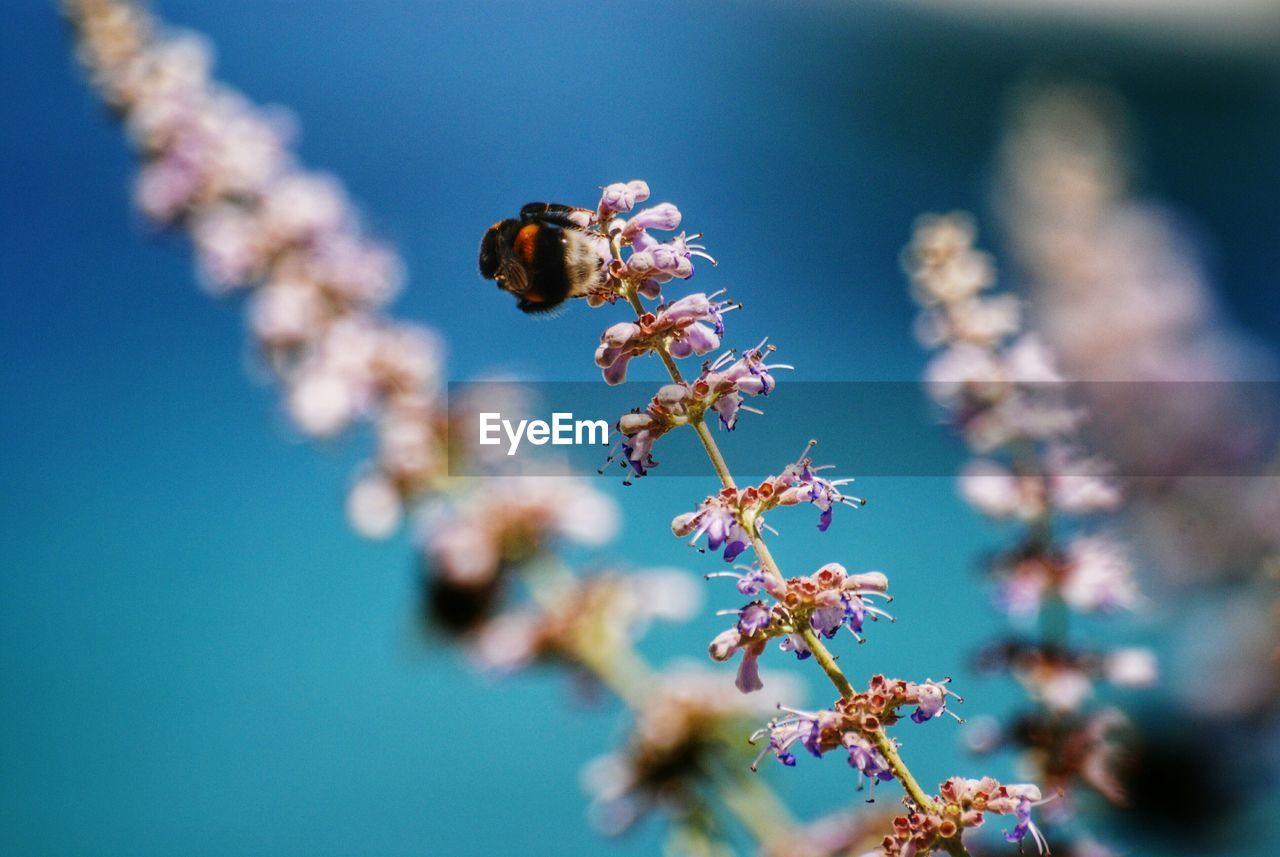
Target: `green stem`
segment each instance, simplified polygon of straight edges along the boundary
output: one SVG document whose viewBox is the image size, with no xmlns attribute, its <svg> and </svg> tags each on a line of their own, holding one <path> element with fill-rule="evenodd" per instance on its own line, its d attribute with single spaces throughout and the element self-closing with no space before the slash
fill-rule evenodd
<svg viewBox="0 0 1280 857">
<path fill-rule="evenodd" d="M 914 778 L 902 759 L 894 743 L 882 728 L 870 733 L 877 748 L 888 764 L 890 769 L 903 786 L 908 795 L 924 812 L 932 814 L 937 811 L 933 801 Z"/>
<path fill-rule="evenodd" d="M 709 427 L 701 415 L 692 424 L 708 455 L 712 465 L 723 486 L 727 488 L 735 488 L 736 484 L 725 460 L 714 439 Z M 753 543 L 757 548 L 764 543 L 753 535 Z M 664 349 L 662 353 L 669 358 Z M 776 565 L 772 570 L 776 573 Z M 774 565 L 770 559 L 769 565 Z M 766 548 L 764 555 L 768 553 Z"/>
<path fill-rule="evenodd" d="M 877 749 L 885 759 L 894 775 L 903 786 L 906 792 L 922 811 L 931 814 L 938 814 L 940 809 L 919 784 L 906 766 L 893 742 L 882 728 L 871 733 Z M 957 833 L 954 837 L 938 839 L 940 847 L 953 857 L 969 857 L 969 853 L 962 841 L 961 834 Z"/>
<path fill-rule="evenodd" d="M 834 658 L 814 630 L 806 623 L 798 632 L 813 654 L 814 658 L 840 693 L 843 698 L 851 698 L 855 692 L 850 682 L 840 669 Z"/>
</svg>

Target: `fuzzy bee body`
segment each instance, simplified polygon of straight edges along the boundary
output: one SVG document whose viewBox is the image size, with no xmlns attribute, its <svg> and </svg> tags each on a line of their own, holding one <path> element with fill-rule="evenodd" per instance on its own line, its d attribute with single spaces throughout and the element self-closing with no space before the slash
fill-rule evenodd
<svg viewBox="0 0 1280 857">
<path fill-rule="evenodd" d="M 487 230 L 480 246 L 479 271 L 484 278 L 496 281 L 499 288 L 514 295 L 519 309 L 527 313 L 541 313 L 553 310 L 570 298 L 583 296 L 606 279 L 604 260 L 599 250 L 602 237 L 586 229 L 574 216 L 591 213 L 580 209 L 548 203 L 530 203 L 522 208 L 519 218 L 507 219 L 496 223 Z"/>
</svg>

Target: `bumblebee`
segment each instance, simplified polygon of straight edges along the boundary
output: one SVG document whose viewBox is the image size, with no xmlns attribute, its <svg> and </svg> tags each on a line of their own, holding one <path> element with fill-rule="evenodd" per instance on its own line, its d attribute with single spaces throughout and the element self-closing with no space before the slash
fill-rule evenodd
<svg viewBox="0 0 1280 857">
<path fill-rule="evenodd" d="M 532 314 L 550 312 L 570 298 L 583 296 L 606 280 L 605 261 L 599 250 L 603 237 L 583 226 L 591 214 L 588 210 L 550 203 L 529 203 L 522 208 L 518 219 L 505 219 L 487 229 L 480 246 L 479 269 L 484 279 L 495 280 L 499 288 L 515 296 L 519 310 Z"/>
</svg>

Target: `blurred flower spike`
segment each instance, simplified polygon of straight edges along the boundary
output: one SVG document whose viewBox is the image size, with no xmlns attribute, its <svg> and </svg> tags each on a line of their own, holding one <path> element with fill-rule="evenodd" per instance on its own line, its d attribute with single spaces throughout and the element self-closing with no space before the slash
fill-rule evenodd
<svg viewBox="0 0 1280 857">
<path fill-rule="evenodd" d="M 959 480 L 960 495 L 981 514 L 1025 528 L 987 564 L 996 604 L 1014 622 L 1030 628 L 1038 618 L 1038 634 L 993 644 L 978 656 L 984 669 L 1009 672 L 1026 691 L 1033 707 L 1005 725 L 988 724 L 984 750 L 1010 743 L 1021 745 L 1030 769 L 1070 797 L 1079 786 L 1091 789 L 1116 805 L 1124 802 L 1115 737 L 1128 729 L 1128 720 L 1116 709 L 1089 712 L 1095 679 L 1104 678 L 1123 688 L 1151 687 L 1158 678 L 1154 653 L 1136 646 L 1099 653 L 1078 651 L 1067 637 L 1069 614 L 1110 614 L 1137 609 L 1142 604 L 1128 548 L 1112 533 L 1090 532 L 1085 523 L 1121 507 L 1124 498 L 1109 462 L 1086 453 L 1080 429 L 1089 415 L 1069 401 L 1055 356 L 1034 333 L 1022 332 L 1018 301 L 1011 295 L 987 295 L 997 282 L 993 259 L 975 247 L 976 226 L 967 214 L 921 217 L 901 260 L 921 310 L 916 331 L 922 344 L 938 350 L 925 371 L 929 396 L 940 406 L 977 456 L 965 466 Z M 1039 792 L 998 790 L 994 783 L 952 780 L 940 798 L 962 818 L 985 810 L 1015 815 L 1016 823 L 1005 837 L 1016 842 L 1030 836 L 1041 851 L 1047 850 L 1046 839 L 1028 818 Z M 886 849 L 896 855 L 948 836 L 947 818 L 925 814 L 907 819 Z M 1066 842 L 1091 842 L 1077 825 L 1067 825 L 1080 801 L 1068 799 L 1058 806 L 1053 821 Z"/>
</svg>

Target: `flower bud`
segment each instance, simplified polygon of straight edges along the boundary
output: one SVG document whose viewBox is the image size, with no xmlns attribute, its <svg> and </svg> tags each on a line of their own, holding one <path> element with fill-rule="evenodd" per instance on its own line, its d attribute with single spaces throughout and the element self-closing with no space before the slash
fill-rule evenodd
<svg viewBox="0 0 1280 857">
<path fill-rule="evenodd" d="M 662 203 L 656 206 L 639 211 L 627 224 L 624 234 L 633 232 L 637 233 L 642 230 L 653 229 L 664 231 L 672 231 L 679 227 L 682 217 L 681 213 L 676 206 L 670 203 Z"/>
<path fill-rule="evenodd" d="M 741 636 L 736 628 L 730 628 L 717 635 L 712 641 L 709 647 L 709 653 L 713 660 L 722 662 L 728 660 L 739 648 Z"/>
<path fill-rule="evenodd" d="M 647 414 L 641 413 L 630 413 L 621 417 L 618 422 L 618 429 L 621 434 L 629 436 L 633 435 L 643 430 L 650 428 L 654 425 L 654 419 Z"/>
<path fill-rule="evenodd" d="M 650 191 L 646 182 L 639 180 L 634 180 L 626 183 L 614 183 L 607 186 L 603 189 L 599 207 L 601 213 L 616 212 L 629 212 L 635 204 L 648 199 Z"/>
</svg>

